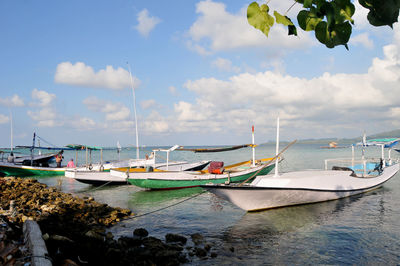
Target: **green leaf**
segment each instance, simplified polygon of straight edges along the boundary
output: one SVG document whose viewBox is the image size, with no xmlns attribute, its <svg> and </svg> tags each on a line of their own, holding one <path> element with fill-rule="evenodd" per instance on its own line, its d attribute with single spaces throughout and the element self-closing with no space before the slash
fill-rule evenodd
<svg viewBox="0 0 400 266">
<path fill-rule="evenodd" d="M 335 19 L 338 23 L 342 23 L 346 21 L 346 20 L 352 22 L 350 23 L 354 24 L 354 20 L 352 18 L 355 12 L 355 7 L 351 2 L 350 0 L 335 0 L 331 3 L 334 8 L 335 12 Z"/>
<path fill-rule="evenodd" d="M 276 11 L 274 11 L 274 15 L 276 19 L 276 23 L 282 24 L 286 26 L 293 25 L 292 21 L 286 16 L 284 16 L 280 14 Z"/>
<path fill-rule="evenodd" d="M 347 46 L 347 42 L 348 42 L 352 31 L 352 27 L 349 22 L 347 22 L 339 24 L 335 24 L 332 29 L 332 31 L 328 31 L 328 26 L 327 22 L 323 21 L 321 21 L 317 26 L 315 30 L 315 34 L 317 39 L 322 43 L 326 45 L 326 47 L 331 48 L 332 48 L 339 45 L 343 45 Z"/>
<path fill-rule="evenodd" d="M 303 7 L 306 8 L 310 8 L 312 6 L 312 2 L 314 1 L 310 0 L 304 0 Z"/>
<path fill-rule="evenodd" d="M 248 6 L 247 13 L 247 17 L 249 24 L 256 28 L 260 30 L 268 37 L 269 32 L 274 23 L 274 18 L 270 15 L 268 14 L 269 8 L 266 4 L 265 4 L 260 7 L 255 1 Z"/>
<path fill-rule="evenodd" d="M 297 36 L 297 28 L 293 25 L 289 25 L 288 28 L 288 35 L 293 35 Z"/>
<path fill-rule="evenodd" d="M 322 21 L 322 19 L 318 17 L 316 13 L 314 12 L 303 10 L 299 12 L 297 18 L 300 28 L 301 28 L 306 31 L 310 31 L 315 30 L 315 28 L 318 24 L 318 23 Z"/>
<path fill-rule="evenodd" d="M 371 25 L 376 26 L 383 26 L 387 25 L 393 28 L 393 23 L 398 21 L 400 2 L 397 0 L 387 0 L 383 1 L 375 0 L 359 0 L 360 4 L 364 7 L 370 10 L 367 16 L 367 18 Z"/>
<path fill-rule="evenodd" d="M 276 11 L 274 11 L 274 15 L 276 19 L 276 23 L 283 24 L 283 25 L 288 27 L 288 35 L 293 35 L 297 36 L 297 30 L 290 18 L 286 16 L 284 16 L 280 14 Z"/>
</svg>

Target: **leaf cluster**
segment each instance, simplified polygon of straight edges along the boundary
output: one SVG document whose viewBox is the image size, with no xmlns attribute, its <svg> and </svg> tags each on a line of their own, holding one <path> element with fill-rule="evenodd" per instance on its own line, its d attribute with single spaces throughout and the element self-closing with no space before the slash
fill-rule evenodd
<svg viewBox="0 0 400 266">
<path fill-rule="evenodd" d="M 344 45 L 347 50 L 348 44 L 352 31 L 352 26 L 355 22 L 352 18 L 355 12 L 355 7 L 351 0 L 293 0 L 297 3 L 301 4 L 303 8 L 297 15 L 298 26 L 305 31 L 314 31 L 316 39 L 327 47 L 332 48 L 339 45 Z M 268 37 L 269 31 L 275 22 L 288 27 L 288 35 L 293 35 L 297 36 L 297 29 L 288 16 L 282 15 L 275 10 L 273 16 L 269 14 L 270 9 L 267 4 L 260 5 L 254 1 L 248 6 L 247 13 L 247 17 L 249 24 L 260 30 Z M 370 10 L 367 17 L 371 25 L 378 26 L 387 25 L 391 27 L 396 21 L 399 14 L 400 0 L 359 0 L 359 3 L 364 7 Z"/>
</svg>

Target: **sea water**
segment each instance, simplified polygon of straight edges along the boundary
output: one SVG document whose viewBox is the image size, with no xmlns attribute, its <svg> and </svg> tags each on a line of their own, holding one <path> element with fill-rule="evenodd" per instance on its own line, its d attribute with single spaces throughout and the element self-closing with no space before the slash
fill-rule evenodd
<svg viewBox="0 0 400 266">
<path fill-rule="evenodd" d="M 142 227 L 147 229 L 151 235 L 163 239 L 168 232 L 188 236 L 194 233 L 201 233 L 212 246 L 212 250 L 218 254 L 216 258 L 205 260 L 193 259 L 191 264 L 224 265 L 306 264 L 351 265 L 400 265 L 400 174 L 397 174 L 382 187 L 373 191 L 344 199 L 321 203 L 275 209 L 253 213 L 247 213 L 228 202 L 198 188 L 162 191 L 147 191 L 131 185 L 98 188 L 61 177 L 37 178 L 42 182 L 52 186 L 59 186 L 63 191 L 82 196 L 92 196 L 98 201 L 114 206 L 131 209 L 138 217 L 123 221 L 109 230 L 116 236 L 132 236 L 133 229 Z M 305 169 L 323 169 L 325 158 L 351 158 L 351 148 L 333 149 L 321 149 L 322 144 L 295 144 L 283 154 L 284 159 L 279 168 L 281 172 Z M 195 153 L 184 151 L 175 151 L 170 154 L 170 160 L 185 160 L 189 161 L 210 160 L 222 161 L 228 164 L 250 159 L 252 155 L 251 147 L 239 150 L 217 153 Z M 256 148 L 256 158 L 264 158 L 274 156 L 275 145 L 263 145 Z M 103 152 L 103 160 L 117 159 L 118 155 L 115 150 Z M 368 148 L 366 156 L 379 158 L 381 152 L 379 148 Z M 121 159 L 135 157 L 136 151 L 132 149 L 123 151 L 119 155 Z M 65 163 L 76 156 L 75 152 L 64 151 Z M 99 152 L 92 152 L 92 161 L 100 160 Z M 151 148 L 141 149 L 141 157 L 151 152 Z M 84 163 L 86 154 L 81 150 L 79 161 Z M 391 157 L 398 158 L 400 154 L 393 152 Z M 361 150 L 356 148 L 356 155 L 360 155 Z"/>
</svg>

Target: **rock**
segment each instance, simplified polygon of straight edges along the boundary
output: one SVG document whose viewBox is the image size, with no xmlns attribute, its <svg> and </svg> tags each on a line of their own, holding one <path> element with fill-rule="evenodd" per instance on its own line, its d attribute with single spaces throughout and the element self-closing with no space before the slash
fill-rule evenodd
<svg viewBox="0 0 400 266">
<path fill-rule="evenodd" d="M 148 235 L 148 231 L 146 229 L 142 228 L 138 228 L 134 230 L 133 235 L 139 237 L 147 237 Z"/>
<path fill-rule="evenodd" d="M 143 245 L 148 248 L 153 249 L 160 249 L 164 248 L 164 244 L 161 240 L 154 237 L 147 237 L 143 239 Z"/>
<path fill-rule="evenodd" d="M 80 265 L 70 259 L 67 259 L 61 262 L 61 266 L 78 266 Z"/>
<path fill-rule="evenodd" d="M 113 239 L 114 237 L 112 233 L 111 232 L 107 232 L 106 237 L 107 240 Z"/>
<path fill-rule="evenodd" d="M 183 236 L 175 234 L 168 233 L 165 237 L 166 239 L 167 244 L 169 242 L 178 242 L 184 244 L 186 244 L 187 240 L 187 238 Z"/>
<path fill-rule="evenodd" d="M 193 233 L 195 234 L 191 234 L 191 238 L 195 245 L 199 245 L 203 243 L 202 242 L 204 241 L 204 239 L 202 235 L 198 233 Z"/>
<path fill-rule="evenodd" d="M 137 247 L 142 245 L 143 241 L 141 239 L 137 238 L 124 237 L 120 237 L 117 242 L 122 248 Z"/>
<path fill-rule="evenodd" d="M 96 239 L 102 241 L 104 240 L 104 237 L 100 234 L 94 231 L 95 230 L 89 230 L 91 231 L 87 231 L 85 234 L 85 236 Z"/>
<path fill-rule="evenodd" d="M 22 228 L 22 221 L 31 218 L 37 221 L 43 233 L 42 237 L 46 243 L 49 255 L 53 261 L 53 265 L 174 265 L 178 265 L 187 262 L 187 253 L 191 256 L 197 255 L 202 259 L 207 259 L 207 250 L 212 249 L 206 245 L 204 248 L 182 247 L 188 241 L 185 236 L 174 234 L 167 234 L 164 241 L 155 237 L 151 237 L 146 229 L 142 228 L 134 229 L 132 237 L 121 237 L 115 241 L 112 232 L 106 232 L 106 228 L 131 215 L 131 211 L 126 209 L 114 208 L 103 203 L 96 202 L 93 198 L 89 197 L 83 199 L 69 194 L 60 192 L 54 188 L 50 188 L 34 180 L 15 178 L 0 178 L 0 210 L 9 210 L 10 201 L 13 200 L 15 205 L 14 217 L 7 216 L 16 225 L 12 228 Z M 194 234 L 190 237 L 196 245 L 204 243 L 203 235 Z M 20 233 L 13 233 L 20 239 Z M 0 248 L 4 240 L 0 239 Z"/>
<path fill-rule="evenodd" d="M 48 233 L 46 233 L 42 235 L 43 240 L 45 240 L 45 241 L 49 239 L 50 238 Z"/>
<path fill-rule="evenodd" d="M 206 250 L 202 248 L 196 247 L 195 249 L 195 253 L 197 257 L 203 257 L 207 256 L 207 252 Z"/>
<path fill-rule="evenodd" d="M 67 237 L 59 235 L 51 235 L 49 238 L 53 240 L 60 241 L 68 242 L 72 243 L 75 241 L 73 241 Z"/>
</svg>

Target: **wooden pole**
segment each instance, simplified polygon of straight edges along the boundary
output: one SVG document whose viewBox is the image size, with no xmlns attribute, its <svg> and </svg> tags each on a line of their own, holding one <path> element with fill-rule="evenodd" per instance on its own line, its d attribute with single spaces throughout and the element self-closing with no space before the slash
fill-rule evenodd
<svg viewBox="0 0 400 266">
<path fill-rule="evenodd" d="M 238 186 L 240 187 L 245 183 L 252 179 L 253 178 L 263 169 L 267 167 L 272 164 L 275 160 L 279 159 L 280 155 L 284 152 L 298 140 L 295 140 L 290 143 L 278 154 L 274 157 L 272 158 L 270 162 L 266 164 L 251 176 L 244 181 L 239 184 Z"/>
<path fill-rule="evenodd" d="M 39 226 L 36 221 L 30 220 L 26 220 L 23 226 L 24 237 L 29 250 L 31 254 L 31 261 L 32 265 L 41 266 L 51 266 L 52 262 L 48 256 L 48 252 L 44 241 L 42 237 L 42 233 Z"/>
</svg>

